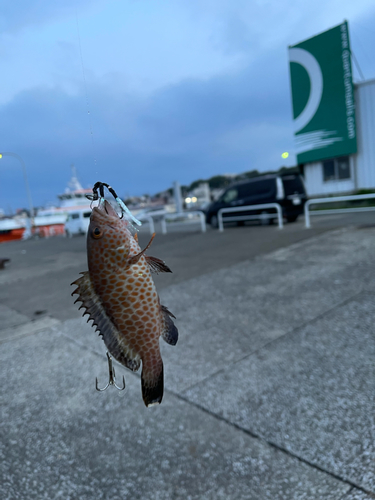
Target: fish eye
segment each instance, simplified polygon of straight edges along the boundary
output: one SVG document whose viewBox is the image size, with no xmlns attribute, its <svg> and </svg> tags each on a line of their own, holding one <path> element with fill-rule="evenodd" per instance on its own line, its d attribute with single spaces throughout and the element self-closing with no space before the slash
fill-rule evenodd
<svg viewBox="0 0 375 500">
<path fill-rule="evenodd" d="M 92 232 L 92 236 L 97 239 L 103 236 L 103 231 L 98 227 L 96 227 Z"/>
</svg>

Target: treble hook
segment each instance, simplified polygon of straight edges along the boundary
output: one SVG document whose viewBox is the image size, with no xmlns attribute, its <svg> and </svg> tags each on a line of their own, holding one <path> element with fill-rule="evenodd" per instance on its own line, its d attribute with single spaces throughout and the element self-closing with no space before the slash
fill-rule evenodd
<svg viewBox="0 0 375 500">
<path fill-rule="evenodd" d="M 100 392 L 104 391 L 111 385 L 112 385 L 117 389 L 121 391 L 125 389 L 125 379 L 123 375 L 123 388 L 120 387 L 116 385 L 115 374 L 115 370 L 113 366 L 112 359 L 107 350 L 106 356 L 107 354 L 109 373 L 109 380 L 106 386 L 102 389 L 101 390 L 98 386 L 98 380 L 96 377 L 96 390 Z"/>
</svg>

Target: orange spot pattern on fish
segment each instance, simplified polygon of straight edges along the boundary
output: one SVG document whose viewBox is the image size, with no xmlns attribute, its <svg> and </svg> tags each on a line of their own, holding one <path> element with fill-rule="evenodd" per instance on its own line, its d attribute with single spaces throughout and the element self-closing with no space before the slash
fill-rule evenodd
<svg viewBox="0 0 375 500">
<path fill-rule="evenodd" d="M 174 335 L 173 341 L 164 336 L 165 340 L 174 345 L 177 341 L 178 332 L 171 319 L 165 320 L 166 315 L 171 315 L 167 309 L 162 307 L 152 278 L 149 265 L 137 242 L 130 233 L 127 221 L 119 218 L 107 201 L 92 210 L 87 240 L 89 276 L 77 281 L 79 298 L 83 302 L 95 324 L 105 324 L 103 337 L 109 350 L 111 345 L 114 357 L 132 369 L 137 369 L 139 364 L 138 360 L 142 360 L 142 385 L 143 397 L 146 405 L 160 403 L 163 395 L 163 364 L 160 353 L 159 342 L 160 336 L 165 333 L 166 324 L 172 324 Z M 92 285 L 95 297 L 94 303 L 99 303 L 98 310 L 89 302 L 92 298 L 87 289 Z M 89 286 L 84 280 L 89 280 Z"/>
<path fill-rule="evenodd" d="M 101 333 L 109 351 L 118 361 L 132 370 L 137 370 L 142 360 L 142 394 L 146 406 L 161 402 L 163 394 L 163 366 L 159 346 L 159 339 L 162 334 L 165 341 L 172 345 L 176 345 L 178 338 L 178 331 L 171 318 L 173 314 L 165 307 L 161 305 L 151 275 L 150 268 L 155 272 L 171 272 L 161 259 L 145 256 L 145 251 L 150 245 L 154 236 L 143 252 L 139 247 L 137 238 L 132 237 L 126 220 L 120 219 L 107 201 L 92 210 L 87 242 L 89 272 L 80 273 L 84 275 L 73 283 L 78 288 L 72 293 L 79 295 L 78 299 L 95 326 Z"/>
</svg>

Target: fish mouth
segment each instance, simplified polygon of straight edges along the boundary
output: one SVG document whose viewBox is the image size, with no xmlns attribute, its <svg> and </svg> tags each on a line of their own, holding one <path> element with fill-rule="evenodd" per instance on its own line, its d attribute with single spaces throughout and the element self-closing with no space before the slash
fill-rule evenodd
<svg viewBox="0 0 375 500">
<path fill-rule="evenodd" d="M 108 215 L 113 216 L 118 218 L 119 217 L 117 213 L 114 209 L 112 205 L 106 200 L 104 200 L 104 202 L 103 206 L 104 210 L 107 214 Z"/>
<path fill-rule="evenodd" d="M 104 200 L 104 203 L 93 208 L 91 215 L 91 220 L 99 222 L 108 222 L 109 219 L 116 221 L 120 218 L 119 217 L 117 213 L 112 206 L 107 200 Z"/>
</svg>

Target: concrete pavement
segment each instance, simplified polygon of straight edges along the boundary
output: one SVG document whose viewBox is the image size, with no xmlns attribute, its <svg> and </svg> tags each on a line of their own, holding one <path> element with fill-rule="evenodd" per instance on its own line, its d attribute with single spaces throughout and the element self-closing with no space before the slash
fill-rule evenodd
<svg viewBox="0 0 375 500">
<path fill-rule="evenodd" d="M 11 499 L 292 499 L 368 500 L 375 497 L 375 228 L 344 228 L 332 231 L 299 232 L 290 225 L 289 233 L 272 228 L 237 228 L 233 232 L 167 236 L 150 254 L 163 258 L 177 273 L 157 277 L 162 302 L 176 315 L 181 338 L 175 348 L 161 342 L 165 371 L 165 396 L 161 406 L 146 409 L 142 402 L 139 376 L 116 365 L 117 379 L 125 375 L 127 387 L 121 394 L 112 388 L 101 394 L 95 391 L 95 376 L 105 385 L 108 375 L 103 342 L 71 306 L 67 282 L 85 268 L 84 241 L 61 241 L 59 252 L 52 254 L 30 241 L 25 258 L 20 245 L 10 264 L 0 275 L 0 378 L 0 499 Z"/>
</svg>

